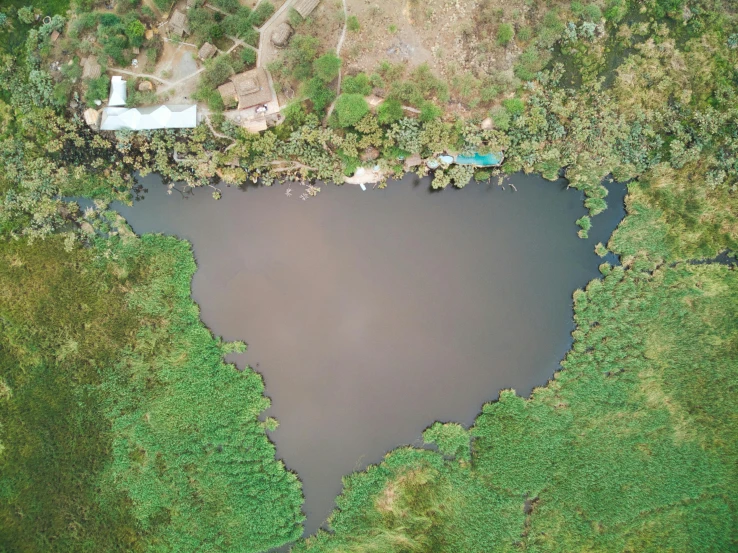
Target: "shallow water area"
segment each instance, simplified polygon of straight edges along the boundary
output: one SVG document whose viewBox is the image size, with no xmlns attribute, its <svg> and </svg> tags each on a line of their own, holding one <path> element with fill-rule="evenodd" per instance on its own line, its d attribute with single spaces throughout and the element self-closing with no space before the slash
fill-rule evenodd
<svg viewBox="0 0 738 553">
<path fill-rule="evenodd" d="M 404 444 L 420 444 L 421 431 L 436 420 L 471 423 L 484 402 L 496 399 L 501 389 L 513 388 L 523 395 L 550 379 L 571 343 L 573 291 L 599 275 L 595 243 L 605 242 L 623 215 L 624 185 L 609 185 L 608 210 L 594 218 L 589 240 L 579 240 L 575 220 L 585 214 L 581 193 L 533 175 L 516 175 L 509 179 L 516 187 L 471 183 L 464 189 L 430 193 L 428 180 L 409 175 L 383 190 L 362 191 L 357 187 L 322 184 L 319 196 L 302 202 L 299 184 L 223 189 L 223 199 L 214 201 L 210 189 L 198 189 L 192 195 L 168 194 L 156 175 L 141 180 L 149 193 L 132 207 L 117 206 L 137 233 L 158 232 L 177 235 L 192 242 L 198 268 L 191 288 L 205 324 L 224 339 L 248 341 L 250 351 L 234 358 L 241 368 L 247 363 L 263 375 L 272 404 L 267 414 L 280 420 L 280 428 L 271 434 L 279 457 L 300 476 L 305 490 L 306 533 L 313 533 L 327 518 L 341 489 L 341 476 L 380 460 L 385 452 Z"/>
</svg>

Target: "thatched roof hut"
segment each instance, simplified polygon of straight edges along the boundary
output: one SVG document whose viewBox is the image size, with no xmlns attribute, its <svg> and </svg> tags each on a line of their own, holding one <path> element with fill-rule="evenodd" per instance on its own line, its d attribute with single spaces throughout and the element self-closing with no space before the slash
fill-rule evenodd
<svg viewBox="0 0 738 553">
<path fill-rule="evenodd" d="M 287 22 L 283 22 L 275 28 L 271 36 L 271 41 L 276 47 L 281 48 L 286 47 L 293 33 L 293 29 Z"/>
<path fill-rule="evenodd" d="M 169 33 L 182 37 L 182 36 L 190 34 L 190 30 L 187 18 L 183 13 L 175 9 L 168 23 L 168 27 Z"/>
<path fill-rule="evenodd" d="M 198 57 L 203 61 L 208 59 L 214 56 L 217 52 L 217 47 L 212 44 L 208 42 L 205 42 L 198 52 Z"/>
</svg>

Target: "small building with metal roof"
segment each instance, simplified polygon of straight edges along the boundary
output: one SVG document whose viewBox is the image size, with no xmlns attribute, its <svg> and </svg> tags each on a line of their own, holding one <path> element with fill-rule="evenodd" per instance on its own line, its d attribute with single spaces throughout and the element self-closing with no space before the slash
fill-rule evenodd
<svg viewBox="0 0 738 553">
<path fill-rule="evenodd" d="M 165 105 L 136 108 L 110 107 L 104 108 L 100 125 L 100 130 L 148 130 L 194 128 L 197 124 L 197 105 Z"/>
<path fill-rule="evenodd" d="M 126 81 L 123 80 L 121 76 L 112 76 L 110 90 L 108 106 L 123 106 L 126 104 L 127 94 Z"/>
</svg>

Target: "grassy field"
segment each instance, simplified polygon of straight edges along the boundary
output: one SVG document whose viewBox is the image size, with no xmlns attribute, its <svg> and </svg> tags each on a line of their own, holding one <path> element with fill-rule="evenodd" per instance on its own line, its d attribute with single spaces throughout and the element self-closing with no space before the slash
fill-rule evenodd
<svg viewBox="0 0 738 553">
<path fill-rule="evenodd" d="M 199 321 L 199 309 L 190 301 L 190 282 L 195 266 L 188 244 L 171 238 L 149 236 L 140 240 L 120 229 L 127 237 L 104 240 L 96 247 L 65 252 L 60 239 L 34 243 L 0 241 L 0 406 L 2 455 L 0 459 L 0 551 L 172 551 L 226 549 L 259 552 L 298 538 L 301 532 L 301 492 L 298 480 L 277 461 L 258 416 L 270 403 L 264 396 L 262 378 L 251 370 L 241 373 L 223 362 L 223 355 L 242 346 L 219 342 Z"/>
</svg>

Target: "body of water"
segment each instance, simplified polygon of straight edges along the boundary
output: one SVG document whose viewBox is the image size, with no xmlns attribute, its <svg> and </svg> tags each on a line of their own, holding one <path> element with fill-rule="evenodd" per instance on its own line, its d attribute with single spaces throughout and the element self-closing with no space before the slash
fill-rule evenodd
<svg viewBox="0 0 738 553">
<path fill-rule="evenodd" d="M 430 193 L 428 180 L 409 175 L 384 189 L 362 192 L 358 187 L 323 185 L 317 198 L 301 201 L 302 188 L 293 184 L 291 197 L 285 195 L 288 186 L 224 188 L 222 200 L 213 201 L 210 189 L 196 190 L 192 196 L 168 195 L 156 175 L 142 180 L 149 193 L 136 206 L 119 208 L 137 233 L 162 232 L 190 240 L 199 267 L 193 279 L 193 298 L 201 307 L 202 319 L 217 335 L 249 343 L 248 353 L 233 358 L 241 366 L 247 363 L 263 375 L 272 404 L 268 414 L 280 420 L 280 428 L 271 434 L 279 456 L 303 480 L 308 533 L 314 532 L 328 516 L 341 489 L 341 476 L 381 460 L 385 452 L 405 444 L 420 445 L 420 433 L 435 420 L 471 423 L 484 402 L 497 399 L 500 389 L 512 388 L 525 395 L 551 378 L 570 345 L 573 291 L 599 275 L 600 258 L 593 253 L 595 242 L 605 242 L 623 215 L 624 185 L 610 185 L 609 210 L 595 218 L 589 240 L 579 240 L 575 220 L 586 213 L 581 193 L 533 175 L 515 175 L 510 180 L 517 188 L 471 183 L 464 189 Z"/>
</svg>

